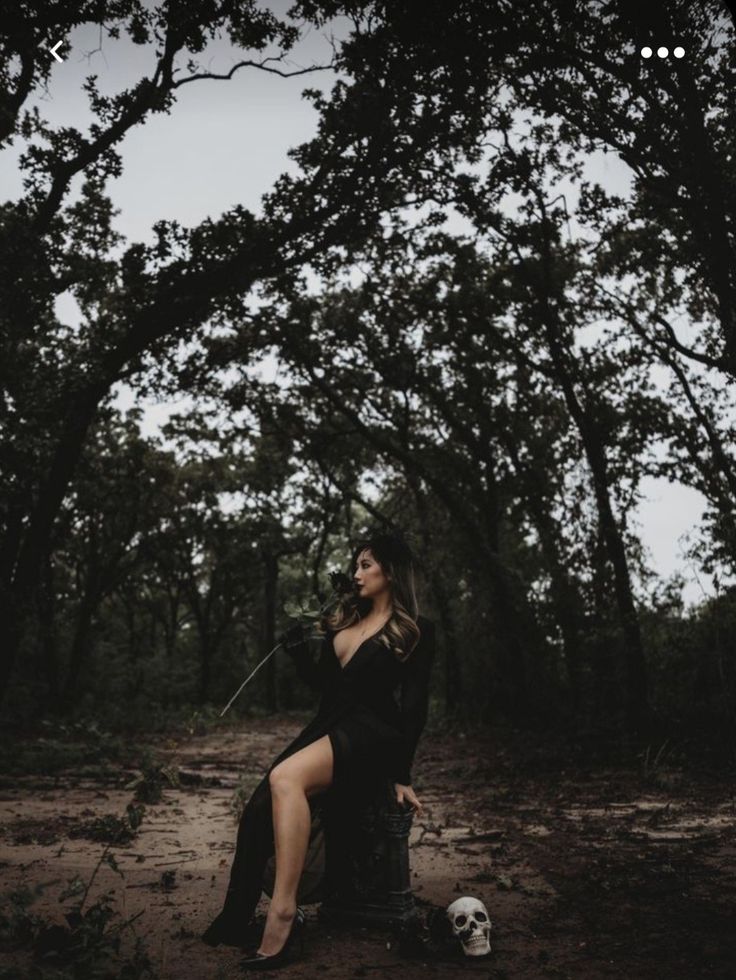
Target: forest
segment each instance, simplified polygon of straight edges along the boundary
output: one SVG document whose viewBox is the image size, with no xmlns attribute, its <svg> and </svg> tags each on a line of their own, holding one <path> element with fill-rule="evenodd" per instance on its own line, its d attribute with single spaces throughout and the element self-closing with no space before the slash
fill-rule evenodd
<svg viewBox="0 0 736 980">
<path fill-rule="evenodd" d="M 195 56 L 218 31 L 262 61 L 275 48 L 277 65 L 299 36 L 292 22 L 249 4 L 171 4 L 149 11 L 136 2 L 76 4 L 66 26 L 109 14 L 136 44 L 160 47 L 155 73 L 111 97 L 89 78 L 90 131 L 50 127 L 28 103 L 50 67 L 32 60 L 5 64 L 2 135 L 6 148 L 20 147 L 25 194 L 2 204 L 2 335 L 0 607 L 4 624 L 0 678 L 4 719 L 18 725 L 48 715 L 104 715 L 109 722 L 164 726 L 169 714 L 221 705 L 289 624 L 284 604 L 324 593 L 328 567 L 344 567 L 351 543 L 370 525 L 403 527 L 419 557 L 423 606 L 438 624 L 441 649 L 432 709 L 441 716 L 581 732 L 606 739 L 678 736 L 733 761 L 736 491 L 731 384 L 736 368 L 733 29 L 718 2 L 673 6 L 702 58 L 643 66 L 616 54 L 632 31 L 626 5 L 551 4 L 540 32 L 535 13 L 512 3 L 432 5 L 432 17 L 416 20 L 409 5 L 297 4 L 304 22 L 318 27 L 342 13 L 351 29 L 334 54 L 332 91 L 305 90 L 318 112 L 317 134 L 291 152 L 297 170 L 277 178 L 258 215 L 238 206 L 193 228 L 152 215 L 150 243 L 123 241 L 108 188 L 121 172 L 125 136 L 156 113 L 176 113 L 177 88 L 207 78 Z M 646 477 L 663 478 L 701 493 L 704 513 L 693 515 L 688 558 L 709 586 L 698 603 L 684 603 L 678 575 L 664 579 L 652 569 L 635 515 Z M 287 665 L 275 655 L 235 710 L 293 708 L 304 697 Z M 112 395 L 123 382 L 142 400 L 188 399 L 157 435 L 143 434 L 139 407 L 119 411 Z M 593 157 L 622 160 L 630 179 L 628 193 L 613 193 L 587 173 Z M 55 301 L 73 296 L 78 322 L 60 320 Z M 609 54 L 597 54 L 602 22 Z M 59 29 L 38 15 L 37 31 Z"/>
<path fill-rule="evenodd" d="M 59 956 L 56 978 L 212 975 L 198 935 L 215 910 L 219 851 L 232 847 L 221 808 L 237 816 L 264 767 L 315 703 L 278 641 L 298 616 L 326 601 L 330 571 L 348 569 L 351 548 L 371 530 L 400 529 L 415 552 L 421 612 L 436 623 L 437 649 L 417 790 L 431 812 L 409 845 L 426 903 L 443 912 L 453 891 L 484 892 L 499 936 L 493 977 L 731 976 L 733 776 L 736 759 L 736 412 L 736 34 L 723 2 L 439 0 L 298 0 L 292 5 L 245 0 L 64 0 L 50 5 L 16 4 L 0 24 L 0 170 L 19 189 L 0 198 L 0 868 L 16 889 L 0 903 L 0 954 Z M 145 235 L 129 235 L 116 192 L 144 135 L 197 90 L 216 103 L 246 75 L 256 95 L 296 80 L 313 131 L 294 141 L 255 207 L 245 198 L 266 134 L 250 132 L 240 199 L 196 222 L 148 208 Z M 90 903 L 105 875 L 116 880 L 126 859 L 128 912 L 148 916 L 158 949 L 102 970 L 94 957 L 118 954 L 104 897 Z M 83 85 L 84 113 L 65 119 L 54 44 L 85 28 L 99 41 Z M 687 499 L 679 570 L 661 570 L 642 515 L 654 488 L 665 488 L 662 519 Z M 61 932 L 30 916 L 30 883 L 51 872 L 77 875 L 48 910 L 79 901 Z M 383 939 L 359 954 L 376 958 L 354 976 L 396 965 Z M 684 57 L 638 54 L 657 38 L 684 45 Z M 121 45 L 129 58 L 126 84 L 103 67 Z M 204 115 L 189 116 L 194 157 L 208 140 Z M 339 972 L 347 955 L 339 942 L 319 952 Z M 451 975 L 450 966 L 419 964 L 403 976 Z M 181 924 L 186 893 L 202 906 L 197 923 Z M 223 706 L 265 658 L 224 718 Z M 301 45 L 323 40 L 317 59 Z"/>
</svg>

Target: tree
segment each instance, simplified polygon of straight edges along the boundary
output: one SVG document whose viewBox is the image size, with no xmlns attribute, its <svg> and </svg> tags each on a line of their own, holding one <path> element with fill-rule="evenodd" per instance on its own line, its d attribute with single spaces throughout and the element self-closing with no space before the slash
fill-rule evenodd
<svg viewBox="0 0 736 980">
<path fill-rule="evenodd" d="M 317 137 L 294 152 L 302 174 L 278 179 L 258 218 L 238 205 L 218 219 L 187 230 L 175 222 L 154 222 L 155 245 L 131 244 L 116 258 L 119 241 L 111 226 L 112 209 L 104 184 L 119 172 L 120 157 L 115 147 L 130 129 L 154 112 L 173 110 L 177 88 L 207 76 L 189 61 L 183 77 L 175 59 L 202 51 L 206 39 L 224 31 L 242 50 L 261 53 L 273 41 L 284 55 L 296 40 L 296 28 L 247 2 L 217 6 L 161 5 L 148 12 L 138 3 L 84 5 L 77 13 L 64 5 L 48 14 L 23 10 L 5 29 L 7 97 L 3 114 L 6 131 L 29 142 L 23 161 L 29 187 L 23 199 L 3 205 L 0 250 L 6 272 L 3 311 L 3 469 L 9 473 L 0 546 L 0 609 L 7 633 L 0 668 L 0 693 L 5 694 L 56 520 L 100 405 L 117 382 L 132 379 L 182 339 L 192 341 L 212 327 L 244 313 L 247 296 L 254 283 L 280 280 L 308 263 L 331 263 L 372 233 L 388 210 L 415 205 L 439 192 L 438 179 L 454 162 L 476 154 L 493 83 L 484 45 L 490 27 L 482 10 L 460 11 L 433 3 L 430 29 L 417 28 L 409 3 L 350 11 L 353 25 L 334 62 L 342 76 L 328 97 L 311 93 L 321 116 Z M 101 97 L 92 78 L 86 85 L 96 121 L 87 135 L 66 127 L 55 131 L 34 111 L 22 107 L 44 75 L 35 58 L 38 42 L 81 19 L 97 21 L 114 39 L 124 29 L 136 44 L 152 43 L 157 56 L 154 74 L 113 98 Z M 76 298 L 82 313 L 80 328 L 71 332 L 56 320 L 53 301 L 67 290 Z M 316 25 L 342 12 L 342 5 L 303 3 L 294 9 Z M 73 176 L 86 176 L 77 202 L 65 202 Z"/>
</svg>

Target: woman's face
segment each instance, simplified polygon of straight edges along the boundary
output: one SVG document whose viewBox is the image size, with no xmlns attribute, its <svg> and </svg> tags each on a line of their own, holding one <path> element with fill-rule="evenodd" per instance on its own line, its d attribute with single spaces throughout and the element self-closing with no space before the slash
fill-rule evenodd
<svg viewBox="0 0 736 980">
<path fill-rule="evenodd" d="M 359 597 L 375 599 L 375 597 L 389 590 L 390 584 L 381 566 L 373 556 L 371 550 L 367 549 L 360 553 L 357 559 L 354 577 Z"/>
</svg>

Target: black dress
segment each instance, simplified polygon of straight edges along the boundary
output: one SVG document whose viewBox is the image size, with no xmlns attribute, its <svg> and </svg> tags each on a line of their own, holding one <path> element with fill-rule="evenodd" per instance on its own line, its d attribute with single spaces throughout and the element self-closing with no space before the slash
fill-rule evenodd
<svg viewBox="0 0 736 980">
<path fill-rule="evenodd" d="M 201 937 L 207 944 L 243 945 L 245 930 L 252 919 L 262 891 L 272 895 L 274 876 L 274 845 L 269 774 L 279 762 L 323 736 L 329 735 L 334 755 L 333 782 L 327 791 L 308 797 L 312 819 L 308 852 L 297 895 L 299 905 L 324 900 L 339 887 L 340 873 L 351 844 L 350 829 L 358 813 L 387 781 L 411 785 L 411 768 L 418 740 L 427 718 L 430 671 L 434 657 L 434 624 L 420 615 L 417 621 L 421 639 L 403 664 L 380 639 L 382 631 L 364 640 L 343 667 L 334 651 L 334 634 L 328 633 L 322 641 L 319 658 L 315 661 L 310 643 L 305 640 L 288 648 L 301 677 L 322 694 L 317 715 L 276 758 L 244 807 L 238 830 L 236 848 L 223 909 Z"/>
</svg>

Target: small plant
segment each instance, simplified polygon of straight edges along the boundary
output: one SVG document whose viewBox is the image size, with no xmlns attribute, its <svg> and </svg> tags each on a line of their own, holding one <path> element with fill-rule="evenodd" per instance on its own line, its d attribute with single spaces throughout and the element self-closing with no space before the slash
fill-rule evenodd
<svg viewBox="0 0 736 980">
<path fill-rule="evenodd" d="M 648 780 L 656 771 L 664 760 L 664 755 L 669 739 L 665 740 L 655 754 L 652 754 L 652 745 L 648 744 L 641 756 L 642 764 L 641 768 L 643 777 Z"/>
<path fill-rule="evenodd" d="M 145 749 L 140 764 L 141 773 L 125 787 L 129 789 L 133 789 L 135 800 L 152 805 L 161 801 L 164 786 L 178 788 L 180 784 L 177 768 L 163 764 L 160 760 L 153 757 L 149 749 Z"/>
<path fill-rule="evenodd" d="M 210 704 L 193 710 L 185 723 L 185 727 L 189 735 L 202 736 L 206 735 L 216 724 L 218 720 L 218 712 Z"/>
<path fill-rule="evenodd" d="M 187 726 L 187 730 L 190 735 L 202 736 L 207 734 L 207 723 L 201 711 L 195 710 L 190 717 Z"/>
<path fill-rule="evenodd" d="M 126 808 L 126 818 L 131 830 L 137 832 L 140 825 L 145 814 L 145 806 L 142 804 L 129 803 Z"/>
<path fill-rule="evenodd" d="M 120 817 L 114 814 L 106 814 L 89 821 L 69 831 L 69 836 L 73 838 L 82 838 L 110 844 L 127 844 L 134 838 L 141 823 L 146 807 L 142 804 L 129 803 L 124 816 Z"/>
<path fill-rule="evenodd" d="M 0 910 L 0 937 L 5 942 L 33 952 L 37 965 L 32 975 L 40 980 L 85 980 L 92 977 L 134 980 L 155 980 L 156 974 L 141 937 L 136 935 L 132 954 L 122 957 L 120 951 L 122 935 L 125 929 L 130 928 L 143 911 L 124 921 L 118 921 L 112 893 L 106 892 L 85 908 L 92 884 L 103 862 L 124 878 L 113 856 L 106 846 L 87 884 L 77 876 L 69 880 L 59 897 L 60 904 L 78 898 L 64 914 L 65 924 L 49 923 L 29 911 L 29 907 L 43 892 L 44 886 L 40 885 L 33 890 L 21 889 L 4 896 Z M 5 977 L 20 975 L 11 971 Z"/>
<path fill-rule="evenodd" d="M 0 900 L 0 943 L 13 943 L 22 945 L 31 941 L 43 925 L 43 920 L 29 911 L 30 906 L 43 894 L 44 884 L 37 884 L 32 888 L 24 886 L 4 894 Z"/>
<path fill-rule="evenodd" d="M 171 891 L 178 887 L 178 883 L 176 879 L 176 869 L 169 869 L 161 874 L 159 882 L 159 887 L 164 891 Z"/>
</svg>

